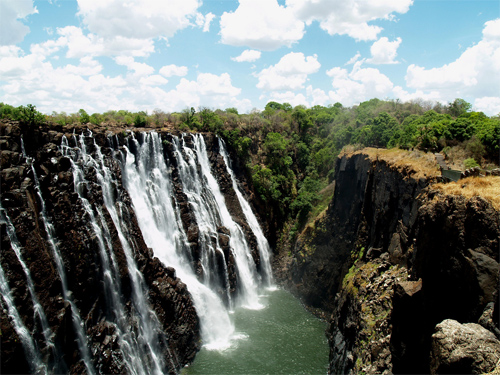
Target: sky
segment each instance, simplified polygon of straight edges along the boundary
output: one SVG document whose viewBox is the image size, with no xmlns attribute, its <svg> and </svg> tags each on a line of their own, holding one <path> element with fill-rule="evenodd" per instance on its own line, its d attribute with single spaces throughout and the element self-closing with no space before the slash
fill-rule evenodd
<svg viewBox="0 0 500 375">
<path fill-rule="evenodd" d="M 495 0 L 37 0 L 0 0 L 0 101 L 14 106 L 32 104 L 43 113 L 61 112 L 74 113 L 82 108 L 91 113 L 113 110 L 178 112 L 188 107 L 218 109 L 237 108 L 240 113 L 262 110 L 269 101 L 307 106 L 340 104 L 349 107 L 374 98 L 407 101 L 414 100 L 437 101 L 446 104 L 459 97 L 471 103 L 474 109 L 490 116 L 500 114 L 500 1 Z"/>
</svg>

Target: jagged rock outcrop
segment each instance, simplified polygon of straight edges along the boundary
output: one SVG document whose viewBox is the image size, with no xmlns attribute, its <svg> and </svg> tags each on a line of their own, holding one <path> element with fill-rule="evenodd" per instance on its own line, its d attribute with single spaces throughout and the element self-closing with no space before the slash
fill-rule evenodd
<svg viewBox="0 0 500 375">
<path fill-rule="evenodd" d="M 500 227 L 499 214 L 490 203 L 479 197 L 469 199 L 459 196 L 447 196 L 430 188 L 418 200 L 420 205 L 411 256 L 407 261 L 412 280 L 422 279 L 422 289 L 410 298 L 403 296 L 395 302 L 393 317 L 394 332 L 392 341 L 395 369 L 399 372 L 409 372 L 416 368 L 424 372 L 428 371 L 428 356 L 431 336 L 436 325 L 446 319 L 454 319 L 463 323 L 478 323 L 484 311 L 491 303 L 496 313 L 491 314 L 498 325 L 499 253 Z M 407 319 L 405 312 L 409 310 L 416 319 Z"/>
<path fill-rule="evenodd" d="M 409 165 L 396 164 L 372 151 L 362 152 L 341 156 L 336 163 L 334 196 L 326 212 L 300 235 L 284 267 L 278 271 L 284 284 L 310 306 L 319 308 L 331 315 L 327 332 L 331 350 L 329 372 L 334 373 L 430 373 L 431 338 L 436 325 L 446 319 L 455 319 L 462 323 L 479 323 L 496 334 L 498 325 L 499 248 L 500 228 L 499 212 L 489 203 L 480 197 L 466 198 L 459 196 L 449 196 L 431 187 L 438 180 L 437 174 L 430 170 L 426 176 Z"/>
</svg>

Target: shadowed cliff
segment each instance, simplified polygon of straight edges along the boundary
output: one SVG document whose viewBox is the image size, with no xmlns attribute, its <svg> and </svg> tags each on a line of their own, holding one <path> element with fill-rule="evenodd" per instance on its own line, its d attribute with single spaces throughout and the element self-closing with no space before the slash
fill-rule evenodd
<svg viewBox="0 0 500 375">
<path fill-rule="evenodd" d="M 329 372 L 334 373 L 432 373 L 446 372 L 467 373 L 492 370 L 500 353 L 498 323 L 499 239 L 500 235 L 499 212 L 494 203 L 480 196 L 450 195 L 432 186 L 439 180 L 437 167 L 433 167 L 425 155 L 408 153 L 403 157 L 384 150 L 363 150 L 357 153 L 343 155 L 336 161 L 335 192 L 328 209 L 299 235 L 294 247 L 278 271 L 283 283 L 311 307 L 320 309 L 330 316 L 327 334 L 331 348 Z M 444 342 L 453 339 L 448 331 L 435 327 L 447 319 L 463 323 L 481 323 L 475 331 L 480 337 L 486 330 L 488 358 L 481 367 L 474 365 L 469 351 L 453 356 Z M 500 182 L 497 177 L 484 180 L 493 190 Z"/>
</svg>

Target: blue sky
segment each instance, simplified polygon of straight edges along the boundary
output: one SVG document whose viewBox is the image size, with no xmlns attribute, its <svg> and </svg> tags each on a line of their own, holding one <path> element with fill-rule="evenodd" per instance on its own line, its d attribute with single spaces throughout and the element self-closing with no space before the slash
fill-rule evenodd
<svg viewBox="0 0 500 375">
<path fill-rule="evenodd" d="M 473 108 L 494 116 L 500 113 L 500 0 L 179 0 L 0 0 L 0 101 L 14 105 L 34 104 L 43 112 L 77 112 L 81 107 L 90 113 L 121 109 L 151 111 L 158 109 L 168 112 L 181 110 L 187 107 L 236 108 L 242 113 L 263 109 L 270 100 L 308 106 L 340 103 L 349 107 L 371 98 L 449 102 L 461 97 L 473 104 Z"/>
</svg>

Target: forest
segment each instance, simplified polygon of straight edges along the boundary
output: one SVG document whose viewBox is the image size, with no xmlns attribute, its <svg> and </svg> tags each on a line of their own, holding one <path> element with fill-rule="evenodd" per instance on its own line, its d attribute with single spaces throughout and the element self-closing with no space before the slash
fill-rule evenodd
<svg viewBox="0 0 500 375">
<path fill-rule="evenodd" d="M 54 112 L 50 115 L 42 114 L 32 105 L 15 107 L 8 104 L 0 103 L 0 118 L 20 121 L 34 125 L 44 122 L 61 127 L 77 124 L 91 124 L 104 127 L 151 128 L 170 130 L 217 133 L 229 144 L 247 170 L 258 196 L 270 209 L 267 214 L 272 216 L 271 220 L 278 223 L 278 227 L 289 226 L 287 231 L 293 237 L 307 221 L 325 209 L 333 193 L 332 182 L 335 160 L 343 148 L 347 147 L 353 150 L 365 147 L 398 148 L 428 152 L 442 152 L 451 168 L 462 170 L 477 166 L 484 169 L 498 168 L 500 153 L 500 115 L 489 117 L 483 113 L 472 111 L 472 105 L 460 98 L 446 105 L 419 100 L 408 101 L 372 99 L 355 106 L 345 107 L 339 103 L 327 106 L 293 106 L 288 103 L 269 102 L 263 111 L 254 110 L 246 114 L 239 114 L 236 108 L 219 109 L 201 108 L 187 108 L 177 113 L 167 113 L 157 109 L 150 113 L 121 110 L 89 114 L 82 108 L 76 113 Z"/>
</svg>

